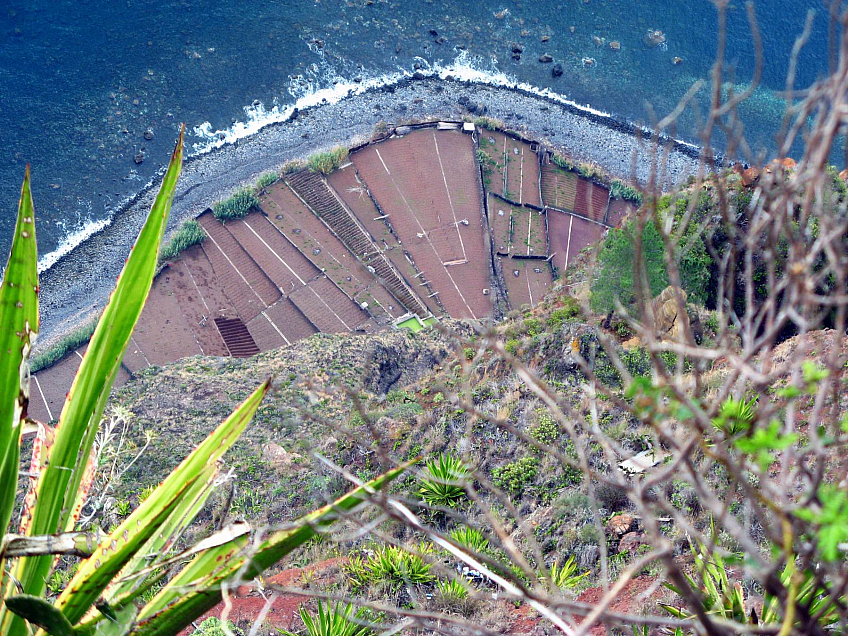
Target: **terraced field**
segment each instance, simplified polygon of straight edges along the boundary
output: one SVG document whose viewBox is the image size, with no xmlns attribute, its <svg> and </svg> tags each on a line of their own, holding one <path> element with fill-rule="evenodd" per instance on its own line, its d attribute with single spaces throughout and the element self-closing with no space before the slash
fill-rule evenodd
<svg viewBox="0 0 848 636">
<path fill-rule="evenodd" d="M 444 123 L 397 128 L 391 136 L 356 150 L 345 164 L 327 176 L 305 170 L 287 175 L 260 193 L 260 205 L 243 218 L 218 221 L 209 210 L 198 218 L 207 238 L 166 265 L 154 281 L 150 298 L 133 335 L 116 382 L 120 385 L 142 369 L 192 355 L 245 356 L 287 345 L 318 332 L 374 332 L 395 327 L 411 314 L 483 320 L 496 318 L 509 309 L 536 304 L 570 261 L 628 213 L 631 204 L 610 198 L 609 189 L 550 163 L 550 154 L 535 143 L 505 131 L 481 129 L 463 130 L 460 123 Z M 43 421 L 55 420 L 85 351 L 85 346 L 36 375 L 30 403 L 30 416 Z"/>
</svg>

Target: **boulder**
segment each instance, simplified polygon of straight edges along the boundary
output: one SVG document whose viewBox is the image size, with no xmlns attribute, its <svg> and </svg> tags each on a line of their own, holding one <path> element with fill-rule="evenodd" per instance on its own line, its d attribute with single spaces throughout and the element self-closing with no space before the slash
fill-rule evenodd
<svg viewBox="0 0 848 636">
<path fill-rule="evenodd" d="M 546 53 L 542 55 L 538 58 L 540 63 L 550 63 L 553 61 L 553 57 L 551 55 Z"/>
<path fill-rule="evenodd" d="M 552 68 L 551 73 L 554 78 L 559 77 L 563 75 L 563 68 L 561 64 L 557 62 Z"/>
<path fill-rule="evenodd" d="M 648 541 L 643 533 L 630 531 L 624 534 L 619 543 L 618 553 L 627 552 L 632 555 L 636 554 L 640 546 L 644 545 L 648 545 Z"/>
<path fill-rule="evenodd" d="M 612 534 L 618 536 L 624 535 L 631 531 L 634 523 L 634 517 L 627 513 L 621 513 L 613 516 L 607 524 L 607 530 Z"/>
</svg>

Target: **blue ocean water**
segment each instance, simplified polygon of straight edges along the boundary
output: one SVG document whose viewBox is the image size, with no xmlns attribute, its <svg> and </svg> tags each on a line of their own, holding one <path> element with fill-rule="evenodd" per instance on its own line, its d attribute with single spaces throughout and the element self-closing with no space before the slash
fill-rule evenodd
<svg viewBox="0 0 848 636">
<path fill-rule="evenodd" d="M 555 91 L 573 100 L 647 125 L 670 110 L 695 80 L 707 77 L 716 49 L 716 11 L 710 0 L 480 0 L 113 0 L 1 0 L 0 5 L 0 210 L 0 250 L 7 252 L 25 162 L 31 162 L 41 255 L 69 246 L 80 236 L 106 222 L 120 201 L 139 189 L 168 157 L 179 121 L 200 132 L 188 140 L 199 148 L 208 141 L 201 131 L 225 130 L 246 117 L 245 107 L 257 103 L 282 107 L 317 90 L 355 79 L 367 80 L 425 65 L 460 63 Z M 762 85 L 742 110 L 746 131 L 755 148 L 769 150 L 783 112 L 784 74 L 794 40 L 802 30 L 807 11 L 817 9 L 813 33 L 800 58 L 796 85 L 806 86 L 828 71 L 828 20 L 825 0 L 758 0 L 756 7 L 766 57 Z M 728 13 L 728 56 L 734 85 L 744 87 L 751 78 L 755 60 L 743 1 L 733 0 Z M 674 134 L 696 142 L 697 108 L 683 116 Z M 562 77 L 551 77 L 551 64 L 538 63 L 539 55 L 549 54 L 564 68 Z M 666 41 L 653 48 L 644 43 L 648 30 L 661 30 Z M 520 61 L 512 60 L 513 42 L 524 46 Z"/>
</svg>

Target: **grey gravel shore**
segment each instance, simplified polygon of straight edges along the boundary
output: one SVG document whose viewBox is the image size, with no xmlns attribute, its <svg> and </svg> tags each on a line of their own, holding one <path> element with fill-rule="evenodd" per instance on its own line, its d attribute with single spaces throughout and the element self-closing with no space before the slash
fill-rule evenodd
<svg viewBox="0 0 848 636">
<path fill-rule="evenodd" d="M 595 162 L 617 177 L 647 181 L 651 174 L 653 159 L 650 142 L 639 139 L 632 125 L 583 113 L 553 100 L 512 89 L 433 78 L 400 81 L 402 82 L 301 111 L 287 122 L 271 124 L 248 138 L 187 160 L 175 195 L 169 226 L 169 232 L 245 184 L 254 182 L 263 172 L 279 168 L 284 163 L 339 144 L 352 145 L 369 139 L 377 122 L 402 123 L 411 120 L 433 118 L 457 120 L 470 114 L 469 109 L 503 121 L 509 126 L 577 160 Z M 112 224 L 77 247 L 41 275 L 41 334 L 35 350 L 41 352 L 103 307 L 160 186 L 158 180 L 115 214 Z M 664 182 L 672 185 L 698 170 L 697 148 L 669 143 L 663 167 Z"/>
</svg>

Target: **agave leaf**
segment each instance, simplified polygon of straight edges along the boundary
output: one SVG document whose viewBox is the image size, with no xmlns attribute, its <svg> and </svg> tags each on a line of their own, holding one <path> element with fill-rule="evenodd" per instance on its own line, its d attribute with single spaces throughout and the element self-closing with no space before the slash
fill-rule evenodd
<svg viewBox="0 0 848 636">
<path fill-rule="evenodd" d="M 170 211 L 174 191 L 181 168 L 183 151 L 183 134 L 182 130 L 156 199 L 94 333 L 61 412 L 55 441 L 46 468 L 41 472 L 36 489 L 36 502 L 28 530 L 30 534 L 50 534 L 68 529 L 92 446 L 104 407 L 130 338 L 150 289 L 157 262 L 158 251 Z M 49 556 L 20 559 L 13 573 L 25 594 L 43 595 L 52 560 Z M 11 634 L 21 634 L 24 626 L 17 624 Z"/>
<path fill-rule="evenodd" d="M 5 599 L 5 606 L 12 612 L 31 623 L 43 629 L 52 636 L 74 636 L 74 628 L 64 615 L 49 602 L 42 598 L 29 595 L 19 595 Z"/>
<path fill-rule="evenodd" d="M 29 166 L 27 166 L 22 187 L 13 242 L 0 289 L 0 479 L 3 486 L 0 490 L 0 533 L 6 533 L 12 514 L 16 495 L 20 452 L 19 440 L 22 423 L 27 413 L 29 386 L 28 358 L 30 349 L 36 338 L 39 327 L 38 316 L 38 299 L 37 253 L 33 204 L 31 195 Z M 0 572 L 0 582 L 4 575 Z"/>
<path fill-rule="evenodd" d="M 154 534 L 192 490 L 191 485 L 202 476 L 208 477 L 209 466 L 214 468 L 222 455 L 237 439 L 249 422 L 270 387 L 270 380 L 266 380 L 161 483 L 145 501 L 99 545 L 91 557 L 82 563 L 74 577 L 60 596 L 56 603 L 73 625 L 79 621 L 108 585 L 128 563 L 136 553 Z"/>
<path fill-rule="evenodd" d="M 29 471 L 29 486 L 23 503 L 20 530 L 20 534 L 27 534 L 29 528 L 36 496 L 36 488 L 38 477 L 46 464 L 49 451 L 55 439 L 55 429 L 44 424 L 38 422 L 32 450 Z"/>
<path fill-rule="evenodd" d="M 371 493 L 383 487 L 407 468 L 405 464 L 380 476 L 327 505 L 301 518 L 290 527 L 273 533 L 255 546 L 251 535 L 241 535 L 231 541 L 198 555 L 161 590 L 139 613 L 133 632 L 137 636 L 170 636 L 176 634 L 193 620 L 218 603 L 222 599 L 221 584 L 238 575 L 241 580 L 250 580 L 314 536 L 320 528 L 330 526 L 339 516 L 339 512 L 349 511 L 368 499 Z"/>
<path fill-rule="evenodd" d="M 111 603 L 122 605 L 138 594 L 138 590 L 144 588 L 145 578 L 138 576 L 143 570 L 164 567 L 163 557 L 169 553 L 172 547 L 203 506 L 214 489 L 215 481 L 219 468 L 214 465 L 208 465 L 193 483 L 161 527 L 133 557 L 107 589 L 103 596 Z"/>
</svg>

